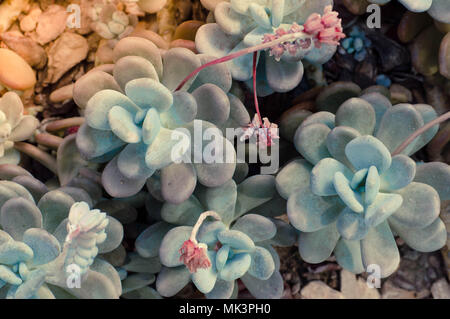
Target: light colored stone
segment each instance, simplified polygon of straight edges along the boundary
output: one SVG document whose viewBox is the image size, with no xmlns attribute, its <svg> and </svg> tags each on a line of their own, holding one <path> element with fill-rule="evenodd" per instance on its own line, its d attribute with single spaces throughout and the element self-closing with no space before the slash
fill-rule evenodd
<svg viewBox="0 0 450 319">
<path fill-rule="evenodd" d="M 345 299 L 344 295 L 340 292 L 331 288 L 321 281 L 311 281 L 301 290 L 301 294 L 302 298 L 307 299 Z"/>
<path fill-rule="evenodd" d="M 371 288 L 367 285 L 366 281 L 361 278 L 357 279 L 355 274 L 354 274 L 344 269 L 341 272 L 341 291 L 344 296 L 349 299 L 380 299 L 380 295 L 377 288 Z"/>
<path fill-rule="evenodd" d="M 382 299 L 415 299 L 416 297 L 415 292 L 399 288 L 393 285 L 392 281 L 388 281 L 383 285 L 382 290 Z"/>
<path fill-rule="evenodd" d="M 10 89 L 21 91 L 28 89 L 34 86 L 36 82 L 36 77 L 34 72 L 24 59 L 16 53 L 8 49 L 0 48 L 0 84 Z"/>
<path fill-rule="evenodd" d="M 48 51 L 48 56 L 49 60 L 48 65 L 48 71 L 45 83 L 54 83 L 60 79 L 62 75 L 74 66 L 86 58 L 89 50 L 88 42 L 83 36 L 69 32 L 65 32 L 51 45 Z"/>
<path fill-rule="evenodd" d="M 2 1 L 0 5 L 0 33 L 8 30 L 10 26 L 14 23 L 20 14 L 28 9 L 29 4 L 29 0 L 14 0 L 12 1 Z"/>
<path fill-rule="evenodd" d="M 165 5 L 167 1 L 168 0 L 139 0 L 139 2 L 138 3 L 140 8 L 144 11 L 148 13 L 155 13 L 161 10 Z"/>
<path fill-rule="evenodd" d="M 59 35 L 63 33 L 66 27 L 67 18 L 68 14 L 65 8 L 61 6 L 57 5 L 50 5 L 46 11 L 45 11 L 39 16 L 36 29 L 36 40 L 39 44 L 43 45 L 47 43 L 56 39 Z"/>
<path fill-rule="evenodd" d="M 445 278 L 441 278 L 441 279 L 432 284 L 431 291 L 432 295 L 434 299 L 450 299 L 450 286 L 446 280 Z"/>
<path fill-rule="evenodd" d="M 221 2 L 227 1 L 228 2 L 230 1 L 228 0 L 200 0 L 201 3 L 207 10 L 214 11 L 215 7 Z"/>
<path fill-rule="evenodd" d="M 72 99 L 73 95 L 73 88 L 74 84 L 70 84 L 65 86 L 64 86 L 54 91 L 50 94 L 50 101 L 54 103 L 58 103 L 63 102 L 67 100 Z"/>
<path fill-rule="evenodd" d="M 23 35 L 17 31 L 11 32 L 5 32 L 1 34 L 1 38 L 6 45 L 12 50 L 21 56 L 30 66 L 40 69 L 44 67 L 47 61 L 47 56 L 45 50 L 31 38 Z"/>
<path fill-rule="evenodd" d="M 24 32 L 30 32 L 34 30 L 36 28 L 39 16 L 41 15 L 42 11 L 39 7 L 32 9 L 25 17 L 21 19 L 20 24 L 20 29 Z"/>
</svg>

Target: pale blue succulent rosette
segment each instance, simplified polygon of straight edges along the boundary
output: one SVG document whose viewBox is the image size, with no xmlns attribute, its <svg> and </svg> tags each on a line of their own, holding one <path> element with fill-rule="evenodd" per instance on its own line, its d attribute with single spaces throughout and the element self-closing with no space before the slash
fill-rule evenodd
<svg viewBox="0 0 450 319">
<path fill-rule="evenodd" d="M 14 92 L 6 92 L 0 99 L 0 164 L 18 164 L 20 161 L 20 154 L 14 147 L 14 142 L 26 140 L 33 136 L 34 132 L 39 125 L 39 121 L 34 116 L 28 115 L 24 115 L 24 106 L 18 94 Z"/>
<path fill-rule="evenodd" d="M 261 43 L 265 34 L 274 34 L 276 29 L 281 27 L 287 31 L 293 23 L 302 25 L 312 13 L 323 14 L 325 6 L 333 5 L 333 0 L 264 0 L 260 1 L 248 0 L 231 0 L 230 2 L 224 1 L 219 3 L 214 10 L 215 23 L 209 23 L 200 27 L 197 33 L 195 41 L 197 50 L 202 53 L 208 54 L 219 58 L 235 52 Z M 257 74 L 258 95 L 264 96 L 277 92 L 287 92 L 295 88 L 302 80 L 304 71 L 302 59 L 314 64 L 322 64 L 328 61 L 336 51 L 336 46 L 323 44 L 320 49 L 313 46 L 306 50 L 300 50 L 293 56 L 286 51 L 278 62 L 267 50 L 259 55 Z M 227 62 L 229 68 L 234 79 L 240 81 L 246 81 L 249 87 L 252 87 L 252 55 L 248 54 Z M 305 33 L 305 38 L 309 37 Z"/>
<path fill-rule="evenodd" d="M 166 298 L 176 294 L 191 281 L 207 298 L 220 299 L 237 298 L 237 279 L 241 280 L 250 292 L 257 298 L 280 298 L 283 291 L 283 281 L 279 272 L 280 260 L 273 246 L 289 246 L 295 243 L 297 233 L 291 226 L 279 219 L 269 218 L 257 213 L 278 198 L 275 187 L 275 177 L 267 175 L 257 175 L 248 178 L 238 185 L 232 180 L 219 187 L 198 189 L 188 201 L 178 205 L 166 203 L 161 208 L 161 220 L 144 231 L 136 240 L 136 251 L 143 257 L 158 256 L 163 266 L 156 280 L 157 291 Z M 198 270 L 191 274 L 188 269 L 180 260 L 180 249 L 185 241 L 189 239 L 194 225 L 201 213 L 210 210 L 220 215 L 221 220 L 208 220 L 203 223 L 197 236 L 198 242 L 208 246 L 207 254 L 211 262 L 211 267 Z M 282 215 L 283 211 L 269 213 L 265 211 L 266 216 Z"/>
<path fill-rule="evenodd" d="M 390 156 L 392 152 L 414 132 L 437 117 L 433 107 L 423 104 L 400 104 L 392 106 L 387 98 L 378 93 L 369 93 L 357 98 L 352 98 L 343 103 L 335 114 L 327 112 L 319 112 L 310 116 L 297 129 L 294 140 L 295 147 L 304 158 L 292 161 L 281 170 L 276 178 L 277 188 L 281 196 L 288 200 L 287 211 L 291 224 L 301 232 L 298 243 L 301 257 L 310 264 L 324 262 L 333 252 L 339 264 L 344 268 L 355 273 L 364 272 L 368 266 L 374 264 L 380 267 L 382 277 L 387 277 L 397 269 L 400 257 L 394 236 L 398 235 L 412 248 L 421 252 L 436 251 L 445 245 L 447 234 L 444 223 L 439 217 L 441 200 L 450 200 L 450 168 L 447 164 L 435 162 L 418 165 L 409 157 L 429 142 L 437 132 L 439 126 L 435 126 L 414 140 L 400 155 Z"/>
<path fill-rule="evenodd" d="M 446 23 L 450 23 L 450 2 L 447 0 L 397 0 L 401 3 L 410 11 L 415 12 L 427 12 L 435 19 L 441 22 Z M 388 3 L 392 0 L 368 0 L 370 3 L 383 5 Z"/>
<path fill-rule="evenodd" d="M 197 68 L 213 59 L 206 55 L 197 55 L 188 49 L 180 48 L 171 49 L 163 53 L 149 40 L 135 37 L 127 37 L 118 42 L 113 51 L 115 65 L 91 71 L 77 81 L 74 88 L 74 100 L 84 112 L 86 121 L 79 129 L 76 140 L 79 151 L 87 159 L 92 162 L 107 163 L 102 175 L 103 186 L 110 195 L 116 197 L 127 197 L 136 194 L 152 175 L 164 185 L 173 185 L 169 190 L 165 186 L 164 199 L 174 203 L 180 203 L 190 196 L 198 182 L 206 186 L 219 186 L 232 178 L 236 163 L 228 162 L 222 164 L 191 161 L 187 164 L 183 159 L 188 156 L 188 149 L 195 147 L 186 131 L 194 126 L 194 119 L 205 128 L 215 127 L 221 130 L 225 127 L 240 127 L 249 123 L 248 113 L 240 100 L 229 92 L 232 83 L 231 74 L 225 65 L 215 65 L 204 70 L 187 82 L 181 90 L 175 91 L 182 80 Z M 213 142 L 215 150 L 218 154 L 227 154 L 235 158 L 234 146 L 222 136 Z M 182 191 L 179 183 L 172 183 L 176 177 L 191 185 Z M 202 151 L 206 146 L 206 142 L 199 146 Z M 173 163 L 179 160 L 184 161 L 180 164 Z"/>
<path fill-rule="evenodd" d="M 113 250 L 121 243 L 123 235 L 123 227 L 117 220 L 97 210 L 89 210 L 90 196 L 81 188 L 65 187 L 50 191 L 46 186 L 20 167 L 12 165 L 0 165 L 1 178 L 0 185 L 0 243 L 0 298 L 27 299 L 58 299 L 77 298 L 84 299 L 101 298 L 118 298 L 122 291 L 120 278 L 113 266 L 97 256 Z M 79 288 L 67 285 L 70 274 L 67 270 L 69 265 L 75 266 L 79 280 Z M 68 229 L 79 226 L 88 231 L 81 233 L 69 242 L 67 240 Z M 75 215 L 86 217 L 76 219 Z"/>
</svg>

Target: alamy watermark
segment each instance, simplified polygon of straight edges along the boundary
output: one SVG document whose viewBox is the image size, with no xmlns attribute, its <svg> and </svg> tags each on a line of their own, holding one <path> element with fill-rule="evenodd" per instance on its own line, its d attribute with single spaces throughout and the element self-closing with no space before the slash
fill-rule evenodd
<svg viewBox="0 0 450 319">
<path fill-rule="evenodd" d="M 66 267 L 66 273 L 68 273 L 67 277 L 66 282 L 67 287 L 71 289 L 74 288 L 81 288 L 81 268 L 76 264 L 71 264 Z"/>
<path fill-rule="evenodd" d="M 186 128 L 178 128 L 174 130 L 171 135 L 171 139 L 176 142 L 171 151 L 171 161 L 177 163 L 199 163 L 212 164 L 237 163 L 255 163 L 268 164 L 261 167 L 261 174 L 273 174 L 277 172 L 279 168 L 279 140 L 275 138 L 272 142 L 270 147 L 262 147 L 261 143 L 258 143 L 258 138 L 255 134 L 249 138 L 249 143 L 246 143 L 240 139 L 244 132 L 243 128 L 225 128 L 225 137 L 222 131 L 216 127 L 204 127 L 203 121 L 198 120 L 194 120 L 191 131 Z M 235 147 L 233 147 L 233 142 L 235 142 Z"/>
<path fill-rule="evenodd" d="M 367 266 L 366 271 L 369 275 L 367 278 L 366 283 L 369 288 L 380 288 L 381 286 L 381 269 L 380 265 L 376 264 L 371 264 Z"/>
</svg>

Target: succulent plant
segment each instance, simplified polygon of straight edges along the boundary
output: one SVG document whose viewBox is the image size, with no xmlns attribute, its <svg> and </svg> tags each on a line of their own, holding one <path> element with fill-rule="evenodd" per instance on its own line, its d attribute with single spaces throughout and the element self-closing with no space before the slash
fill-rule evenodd
<svg viewBox="0 0 450 319">
<path fill-rule="evenodd" d="M 121 293 L 121 285 L 119 276 L 112 265 L 100 258 L 96 258 L 98 253 L 105 253 L 113 250 L 120 244 L 123 234 L 122 225 L 115 219 L 98 210 L 90 210 L 91 199 L 84 189 L 72 187 L 65 187 L 49 191 L 46 186 L 21 168 L 13 165 L 3 164 L 0 168 L 0 173 L 3 178 L 9 177 L 13 180 L 0 180 L 0 222 L 2 229 L 0 233 L 0 287 L 1 297 L 22 299 L 35 298 L 118 298 Z"/>
<path fill-rule="evenodd" d="M 109 162 L 102 174 L 103 185 L 109 194 L 116 197 L 126 197 L 136 194 L 143 186 L 151 175 L 158 180 L 160 171 L 164 199 L 173 202 L 182 202 L 192 194 L 197 181 L 206 186 L 218 186 L 231 179 L 235 168 L 235 162 L 215 163 L 193 160 L 181 163 L 173 163 L 196 153 L 188 135 L 201 134 L 203 144 L 194 146 L 203 150 L 208 147 L 215 149 L 216 154 L 223 154 L 227 159 L 236 157 L 232 144 L 222 136 L 209 143 L 203 137 L 204 130 L 211 127 L 218 134 L 222 134 L 220 130 L 226 127 L 237 127 L 247 124 L 249 120 L 248 112 L 238 98 L 228 92 L 231 87 L 231 76 L 225 65 L 218 65 L 207 68 L 188 81 L 182 90 L 175 90 L 182 80 L 193 71 L 214 58 L 204 55 L 197 55 L 188 49 L 176 48 L 167 51 L 161 56 L 159 49 L 150 41 L 141 38 L 127 37 L 118 42 L 114 49 L 115 64 L 111 74 L 98 70 L 90 71 L 76 82 L 74 88 L 74 100 L 84 112 L 86 120 L 77 133 L 76 143 L 81 154 L 90 161 L 103 163 Z M 175 182 L 175 178 L 184 179 L 189 186 Z M 200 125 L 201 132 L 195 132 Z"/>
<path fill-rule="evenodd" d="M 342 45 L 339 49 L 340 54 L 353 54 L 355 60 L 360 62 L 364 60 L 367 56 L 367 50 L 371 45 L 371 41 L 366 36 L 364 32 L 358 26 L 354 26 L 348 34 L 348 37 L 342 41 Z"/>
<path fill-rule="evenodd" d="M 346 81 L 338 81 L 330 84 L 320 90 L 320 93 L 304 103 L 300 103 L 287 110 L 282 115 L 279 122 L 280 126 L 280 136 L 293 143 L 296 130 L 306 118 L 313 114 L 312 110 L 323 111 L 335 113 L 342 103 L 353 97 L 360 97 L 370 93 L 379 93 L 389 100 L 384 102 L 388 105 L 390 105 L 391 93 L 385 86 L 375 85 L 362 90 L 360 86 L 355 83 Z"/>
<path fill-rule="evenodd" d="M 138 212 L 145 204 L 144 198 L 151 195 L 147 193 L 142 192 L 130 198 L 118 199 L 103 199 L 96 204 L 95 208 L 108 212 L 109 215 L 117 219 L 124 227 L 124 235 L 125 239 L 124 244 L 109 252 L 100 256 L 115 267 L 119 274 L 122 282 L 122 293 L 121 298 L 130 299 L 157 299 L 162 298 L 154 288 L 150 287 L 154 282 L 157 274 L 161 269 L 161 265 L 158 256 L 139 255 L 139 251 L 130 251 L 124 247 L 130 242 L 134 242 L 139 233 L 145 226 L 141 222 L 136 220 L 138 217 Z M 155 204 L 150 208 L 155 211 Z"/>
<path fill-rule="evenodd" d="M 413 249 L 423 252 L 430 252 L 442 247 L 446 240 L 446 228 L 439 216 L 440 201 L 450 199 L 450 167 L 443 163 L 416 164 L 409 156 L 427 144 L 439 129 L 437 124 L 417 138 L 402 151 L 398 152 L 398 147 L 412 134 L 438 116 L 431 106 L 423 104 L 400 104 L 392 106 L 387 98 L 375 91 L 346 101 L 338 108 L 336 115 L 323 111 L 309 116 L 297 129 L 294 139 L 295 148 L 305 158 L 292 161 L 281 170 L 276 179 L 277 188 L 281 196 L 288 200 L 287 211 L 291 224 L 302 232 L 299 236 L 299 251 L 304 260 L 311 263 L 321 263 L 333 253 L 341 266 L 355 273 L 361 273 L 371 264 L 379 265 L 382 277 L 386 277 L 396 270 L 400 257 L 394 235 L 398 235 Z"/>
<path fill-rule="evenodd" d="M 6 92 L 0 99 L 0 164 L 18 164 L 20 160 L 20 154 L 14 147 L 14 142 L 26 140 L 30 138 L 34 133 L 40 122 L 33 116 L 29 115 L 24 115 L 24 108 L 20 98 L 15 92 Z"/>
<path fill-rule="evenodd" d="M 270 1 L 234 0 L 229 2 L 223 1 L 214 6 L 215 23 L 209 23 L 200 27 L 195 38 L 197 51 L 221 58 L 246 48 L 261 44 L 264 41 L 270 41 L 276 38 L 289 33 L 299 33 L 298 39 L 285 44 L 281 44 L 259 55 L 258 69 L 259 95 L 267 95 L 276 92 L 286 92 L 291 90 L 299 84 L 303 76 L 304 69 L 301 60 L 304 59 L 315 64 L 322 64 L 329 60 L 335 52 L 339 39 L 343 36 L 337 14 L 331 11 L 332 0 L 309 1 L 290 1 L 278 0 Z M 251 54 L 231 60 L 228 64 L 234 80 L 245 81 L 251 88 L 252 71 Z M 332 30 L 317 33 L 317 26 Z"/>
<path fill-rule="evenodd" d="M 129 35 L 133 30 L 138 21 L 136 16 L 128 15 L 124 10 L 119 10 L 117 6 L 111 3 L 106 3 L 100 2 L 93 5 L 90 12 L 91 24 L 91 28 L 102 37 L 106 39 L 120 39 Z"/>
<path fill-rule="evenodd" d="M 271 214 L 280 215 L 284 212 L 277 210 L 283 205 L 271 205 L 281 199 L 276 193 L 273 176 L 265 175 L 258 175 L 248 178 L 238 185 L 232 180 L 221 186 L 213 188 L 199 188 L 191 198 L 182 204 L 176 205 L 164 203 L 161 210 L 162 221 L 153 225 L 141 234 L 136 241 L 137 252 L 146 256 L 158 254 L 163 266 L 156 280 L 157 291 L 163 296 L 173 296 L 191 280 L 207 298 L 232 298 L 237 296 L 237 279 L 241 279 L 249 291 L 257 298 L 280 298 L 283 291 L 283 283 L 279 270 L 279 257 L 271 245 L 288 246 L 293 244 L 297 235 L 291 226 L 277 219 L 271 219 L 263 216 L 257 212 L 275 210 Z M 204 220 L 212 215 L 213 220 Z"/>
</svg>

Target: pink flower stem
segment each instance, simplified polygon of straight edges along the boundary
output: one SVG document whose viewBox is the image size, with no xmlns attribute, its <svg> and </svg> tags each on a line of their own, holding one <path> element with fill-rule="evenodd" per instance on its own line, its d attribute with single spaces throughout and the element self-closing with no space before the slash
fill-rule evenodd
<svg viewBox="0 0 450 319">
<path fill-rule="evenodd" d="M 208 67 L 214 65 L 229 61 L 242 56 L 245 55 L 270 48 L 281 43 L 294 41 L 299 38 L 303 37 L 305 34 L 302 32 L 295 33 L 290 33 L 272 41 L 255 45 L 233 53 L 223 57 L 216 59 L 205 64 L 199 67 L 189 74 L 179 85 L 174 91 L 180 91 L 186 83 L 193 77 L 199 73 L 199 72 Z"/>
<path fill-rule="evenodd" d="M 259 118 L 260 124 L 263 125 L 262 117 L 260 113 L 258 99 L 257 95 L 256 82 L 257 61 L 258 56 L 258 52 L 254 52 L 253 55 L 253 91 L 255 108 Z"/>
<path fill-rule="evenodd" d="M 213 217 L 217 220 L 220 221 L 221 219 L 220 215 L 213 211 L 206 211 L 201 214 L 198 219 L 192 230 L 190 238 L 189 238 L 193 243 L 198 244 L 197 240 L 196 239 L 197 234 L 204 220 L 208 217 Z"/>
<path fill-rule="evenodd" d="M 399 154 L 420 135 L 426 132 L 426 131 L 434 126 L 444 122 L 449 119 L 450 119 L 450 112 L 448 112 L 428 123 L 416 131 L 407 138 L 397 149 L 392 152 L 392 156 L 398 155 Z"/>
</svg>

